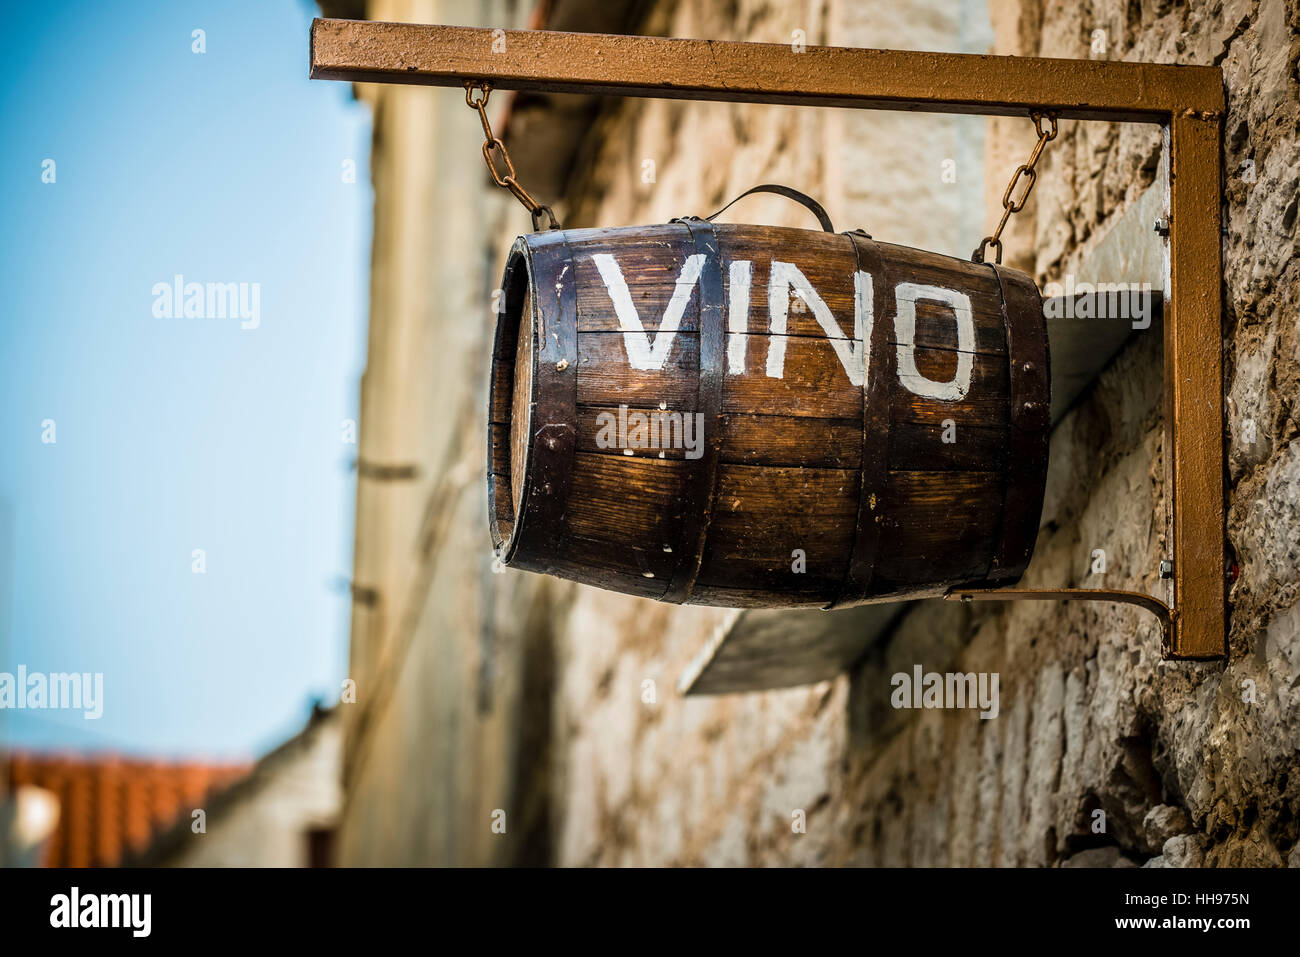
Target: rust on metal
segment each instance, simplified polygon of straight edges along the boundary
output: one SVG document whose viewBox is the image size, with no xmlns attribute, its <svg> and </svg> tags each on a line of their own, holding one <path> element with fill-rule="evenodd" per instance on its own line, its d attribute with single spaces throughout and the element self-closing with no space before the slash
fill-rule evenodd
<svg viewBox="0 0 1300 957">
<path fill-rule="evenodd" d="M 1016 169 L 1004 192 L 1002 199 L 1003 211 L 999 222 L 993 233 L 983 240 L 972 256 L 973 262 L 984 262 L 989 247 L 995 249 L 995 264 L 1002 264 L 1003 248 L 1001 235 L 1011 215 L 1021 211 L 1031 194 L 1037 178 L 1036 166 L 1046 144 L 1058 136 L 1058 124 L 1056 115 L 1033 113 L 1031 117 L 1038 135 L 1038 139 L 1027 161 Z M 1026 177 L 1026 183 L 1017 201 L 1012 195 L 1022 176 Z M 1046 117 L 1050 122 L 1050 127 L 1045 129 L 1042 122 Z"/>
<path fill-rule="evenodd" d="M 1222 372 L 1220 119 L 1178 113 L 1169 123 L 1169 301 L 1164 325 L 1166 402 L 1164 447 L 1169 507 L 1168 557 L 1173 559 L 1173 604 L 1178 610 L 1179 627 L 1165 651 L 1178 658 L 1216 658 L 1226 655 L 1226 622 L 1224 428 Z"/>
<path fill-rule="evenodd" d="M 1023 115 L 1033 111 L 1056 113 L 1062 119 L 1121 120 L 1161 123 L 1176 109 L 1215 114 L 1225 109 L 1219 68 L 1213 67 L 808 46 L 799 52 L 784 44 L 536 31 L 496 31 L 486 28 L 318 19 L 312 25 L 311 78 L 460 87 L 468 78 L 489 81 L 498 89 L 869 108 L 928 112 Z"/>
<path fill-rule="evenodd" d="M 493 131 L 486 110 L 492 87 L 490 83 L 465 80 L 466 104 L 477 112 L 485 137 L 482 147 L 482 153 L 485 163 L 495 185 L 509 190 L 531 215 L 535 230 L 540 230 L 543 212 L 549 222 L 548 230 L 561 228 L 551 207 L 537 202 L 517 180 L 515 168 L 504 142 Z M 503 175 L 493 158 L 494 153 L 500 156 L 506 167 Z M 473 96 L 476 89 L 482 94 L 478 97 Z"/>
<path fill-rule="evenodd" d="M 1145 593 L 1121 590 L 1064 588 L 1060 589 L 1035 589 L 1003 588 L 999 589 L 956 589 L 943 597 L 952 601 L 1069 600 L 1102 601 L 1133 605 L 1144 609 L 1154 614 L 1160 622 L 1166 647 L 1176 632 L 1176 616 L 1171 608 L 1163 602 Z"/>
</svg>

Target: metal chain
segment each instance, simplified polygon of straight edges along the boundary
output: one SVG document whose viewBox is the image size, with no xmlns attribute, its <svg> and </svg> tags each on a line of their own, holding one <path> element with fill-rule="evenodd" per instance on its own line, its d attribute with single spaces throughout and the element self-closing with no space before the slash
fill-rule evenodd
<svg viewBox="0 0 1300 957">
<path fill-rule="evenodd" d="M 490 83 L 479 81 L 465 81 L 467 104 L 478 112 L 485 138 L 482 151 L 485 162 L 496 185 L 508 189 L 531 214 L 534 230 L 542 230 L 541 221 L 544 212 L 549 223 L 546 229 L 558 229 L 562 228 L 550 206 L 537 203 L 517 181 L 514 167 L 504 144 L 494 133 L 487 116 L 486 107 L 492 87 Z M 498 151 L 505 168 L 504 176 L 498 169 L 493 157 L 493 150 Z M 475 99 L 474 91 L 477 87 L 482 93 L 481 98 Z"/>
<path fill-rule="evenodd" d="M 983 263 L 989 246 L 994 246 L 996 254 L 995 263 L 1001 264 L 1003 252 L 1001 234 L 1011 215 L 1020 211 L 1025 204 L 1036 182 L 1036 165 L 1046 143 L 1056 138 L 1058 131 L 1056 113 L 1042 114 L 1035 112 L 1030 114 L 1039 137 L 1026 163 L 1018 167 L 1007 186 L 1002 199 L 1003 212 L 999 223 L 991 236 L 985 237 L 972 255 L 972 262 Z M 1012 198 L 1012 194 L 1022 175 L 1027 176 L 1027 182 L 1018 201 Z M 1050 120 L 1050 129 L 1044 129 L 1043 119 Z"/>
</svg>

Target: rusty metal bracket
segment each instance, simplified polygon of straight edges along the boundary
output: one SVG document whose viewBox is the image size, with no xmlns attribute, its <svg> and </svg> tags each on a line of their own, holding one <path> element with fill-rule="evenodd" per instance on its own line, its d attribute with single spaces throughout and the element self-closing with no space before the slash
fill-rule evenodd
<svg viewBox="0 0 1300 957">
<path fill-rule="evenodd" d="M 1221 127 L 1227 104 L 1219 67 L 881 50 L 550 32 L 316 19 L 311 28 L 310 74 L 313 78 L 460 87 L 468 80 L 490 81 L 496 89 L 949 113 L 1020 116 L 1048 111 L 1063 119 L 1139 122 L 1162 126 L 1168 189 L 1168 280 L 1166 284 L 1164 457 L 1169 521 L 1166 537 L 1174 568 L 1168 602 L 1151 601 L 1168 608 L 1170 658 L 1217 658 L 1226 654 L 1225 524 L 1221 296 Z M 1042 592 L 1042 597 L 1067 597 L 1065 592 Z"/>
<path fill-rule="evenodd" d="M 1033 589 L 1008 588 L 1004 589 L 955 589 L 944 596 L 946 600 L 967 602 L 974 601 L 1037 600 L 1074 600 L 1103 601 L 1135 605 L 1155 614 L 1161 626 L 1163 649 L 1169 654 L 1176 627 L 1176 614 L 1167 604 L 1145 593 L 1121 590 L 1065 588 L 1061 589 Z"/>
</svg>

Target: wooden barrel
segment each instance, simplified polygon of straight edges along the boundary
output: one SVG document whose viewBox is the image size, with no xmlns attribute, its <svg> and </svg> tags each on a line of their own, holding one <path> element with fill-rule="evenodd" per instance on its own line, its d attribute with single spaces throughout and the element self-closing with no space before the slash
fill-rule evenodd
<svg viewBox="0 0 1300 957">
<path fill-rule="evenodd" d="M 710 223 L 693 218 L 652 227 L 550 231 L 517 239 L 504 272 L 489 405 L 489 510 L 494 546 L 504 564 L 659 600 L 738 607 L 831 606 L 941 594 L 958 585 L 1009 585 L 1020 577 L 1032 554 L 1043 500 L 1049 423 L 1048 350 L 1040 294 L 1030 277 L 1016 271 L 873 241 L 863 234 Z"/>
</svg>

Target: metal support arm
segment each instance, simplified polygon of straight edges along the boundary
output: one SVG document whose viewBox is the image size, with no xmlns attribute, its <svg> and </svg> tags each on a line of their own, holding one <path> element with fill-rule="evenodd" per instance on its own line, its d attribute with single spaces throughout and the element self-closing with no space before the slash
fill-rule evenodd
<svg viewBox="0 0 1300 957">
<path fill-rule="evenodd" d="M 1166 285 L 1164 455 L 1170 522 L 1166 538 L 1173 561 L 1167 653 L 1176 658 L 1213 658 L 1225 655 L 1226 614 L 1220 208 L 1222 198 L 1220 140 L 1226 101 L 1219 67 L 934 53 L 664 38 L 489 29 L 317 19 L 311 30 L 311 74 L 313 78 L 461 87 L 465 80 L 486 80 L 501 89 L 989 115 L 1025 115 L 1032 111 L 1052 112 L 1062 119 L 1145 122 L 1164 127 L 1168 168 L 1169 280 Z"/>
</svg>

